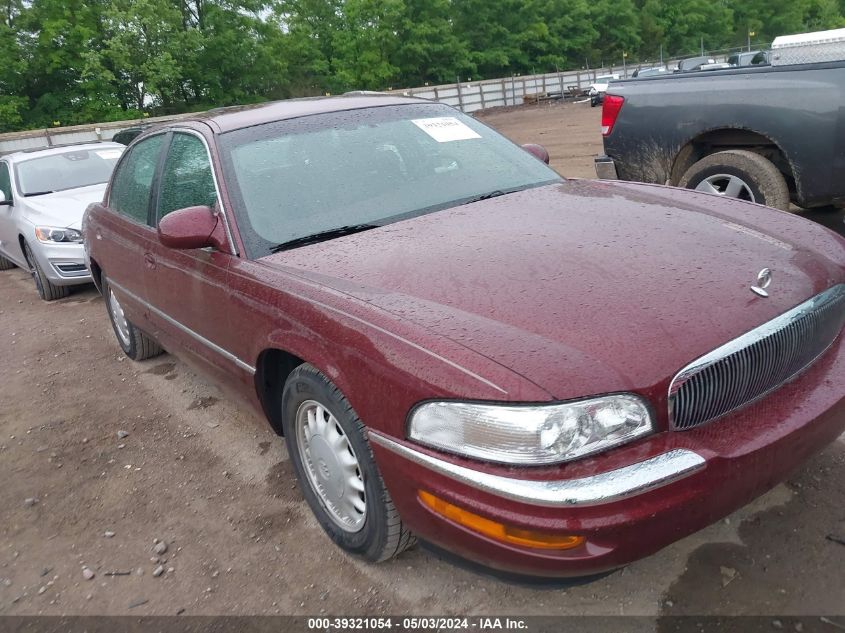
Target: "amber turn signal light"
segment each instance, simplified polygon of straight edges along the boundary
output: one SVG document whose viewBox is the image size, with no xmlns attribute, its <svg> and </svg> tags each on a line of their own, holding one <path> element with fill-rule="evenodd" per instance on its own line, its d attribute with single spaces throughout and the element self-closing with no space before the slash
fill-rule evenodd
<svg viewBox="0 0 845 633">
<path fill-rule="evenodd" d="M 437 514 L 473 531 L 501 542 L 532 548 L 552 550 L 564 550 L 574 548 L 582 544 L 586 539 L 582 536 L 566 535 L 537 532 L 505 525 L 470 512 L 437 497 L 430 493 L 420 490 L 417 495 L 422 503 Z"/>
</svg>

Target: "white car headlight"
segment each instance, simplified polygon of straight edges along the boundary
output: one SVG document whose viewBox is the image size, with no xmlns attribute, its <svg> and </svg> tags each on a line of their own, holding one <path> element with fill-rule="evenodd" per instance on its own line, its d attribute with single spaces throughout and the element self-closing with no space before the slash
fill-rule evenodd
<svg viewBox="0 0 845 633">
<path fill-rule="evenodd" d="M 74 229 L 39 226 L 35 230 L 36 237 L 40 242 L 47 243 L 82 243 L 82 236 L 80 232 Z"/>
<path fill-rule="evenodd" d="M 564 403 L 525 405 L 501 405 L 489 403 L 429 402 L 418 406 L 410 416 L 408 432 L 409 438 L 430 447 L 476 459 L 514 465 L 546 465 L 570 461 L 626 443 L 652 432 L 654 427 L 648 407 L 643 399 L 633 394 L 617 394 Z"/>
</svg>

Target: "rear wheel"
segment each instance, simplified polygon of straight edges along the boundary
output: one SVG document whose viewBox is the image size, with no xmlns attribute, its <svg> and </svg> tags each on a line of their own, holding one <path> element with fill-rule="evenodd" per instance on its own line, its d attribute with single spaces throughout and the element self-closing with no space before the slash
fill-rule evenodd
<svg viewBox="0 0 845 633">
<path fill-rule="evenodd" d="M 15 267 L 15 264 L 10 260 L 0 255 L 0 271 L 9 270 Z"/>
<path fill-rule="evenodd" d="M 129 358 L 136 361 L 144 360 L 161 354 L 163 350 L 156 341 L 133 325 L 126 317 L 118 297 L 113 292 L 104 274 L 101 278 L 102 282 L 103 295 L 110 320 L 120 347 Z"/>
<path fill-rule="evenodd" d="M 745 150 L 728 150 L 709 155 L 693 164 L 680 179 L 679 186 L 707 193 L 749 201 L 787 211 L 790 204 L 789 190 L 784 177 L 773 163 L 761 155 Z"/>
<path fill-rule="evenodd" d="M 37 261 L 28 243 L 24 242 L 24 254 L 28 264 L 39 295 L 45 301 L 51 301 L 67 297 L 70 291 L 67 286 L 59 286 L 52 283 L 47 278 Z"/>
<path fill-rule="evenodd" d="M 286 381 L 282 398 L 283 428 L 288 450 L 304 496 L 322 527 L 332 540 L 344 550 L 373 562 L 380 562 L 395 556 L 415 543 L 415 539 L 402 522 L 385 487 L 373 457 L 362 423 L 341 392 L 324 375 L 311 365 L 305 364 L 295 369 Z"/>
</svg>

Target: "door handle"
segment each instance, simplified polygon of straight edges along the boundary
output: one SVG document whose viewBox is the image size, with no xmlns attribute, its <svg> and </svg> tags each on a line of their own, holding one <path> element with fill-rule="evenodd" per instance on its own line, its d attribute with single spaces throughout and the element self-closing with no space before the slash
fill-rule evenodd
<svg viewBox="0 0 845 633">
<path fill-rule="evenodd" d="M 152 254 L 148 253 L 144 253 L 144 259 L 145 267 L 152 270 L 156 269 L 156 263 L 155 259 Z"/>
</svg>

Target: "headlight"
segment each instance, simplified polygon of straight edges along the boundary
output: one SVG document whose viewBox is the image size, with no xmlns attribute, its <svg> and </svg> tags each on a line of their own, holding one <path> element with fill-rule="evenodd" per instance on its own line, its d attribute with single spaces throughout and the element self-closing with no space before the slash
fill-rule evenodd
<svg viewBox="0 0 845 633">
<path fill-rule="evenodd" d="M 433 402 L 422 404 L 412 412 L 408 432 L 410 438 L 426 446 L 486 461 L 517 465 L 547 465 L 573 460 L 629 442 L 652 432 L 653 424 L 647 405 L 640 397 L 632 394 L 620 394 L 556 404 L 522 405 L 477 404 L 454 402 Z"/>
<path fill-rule="evenodd" d="M 82 243 L 82 236 L 80 232 L 76 230 L 68 228 L 42 227 L 36 227 L 35 231 L 36 237 L 40 242 L 49 243 Z"/>
</svg>

